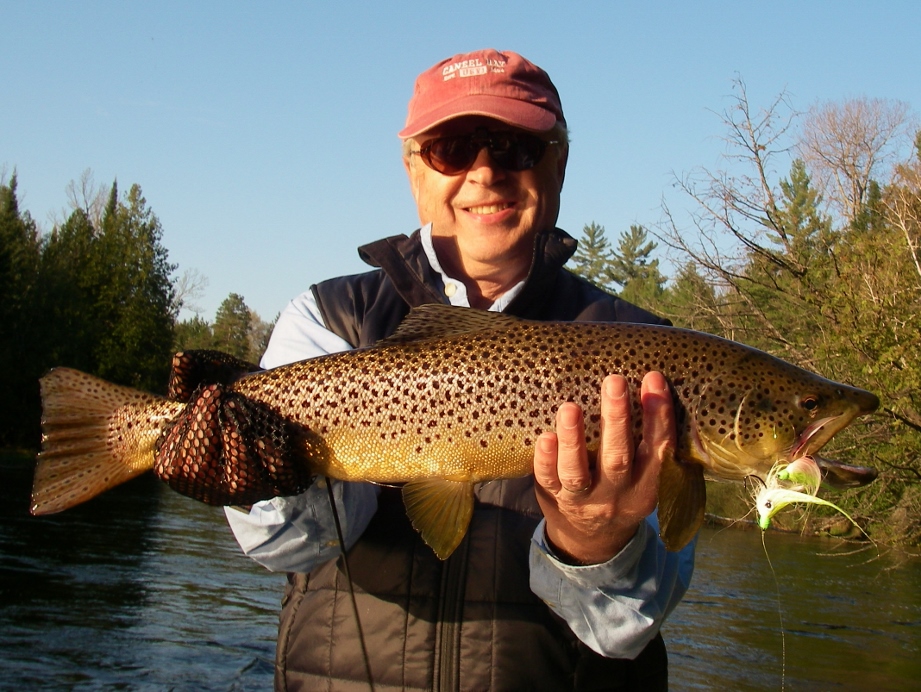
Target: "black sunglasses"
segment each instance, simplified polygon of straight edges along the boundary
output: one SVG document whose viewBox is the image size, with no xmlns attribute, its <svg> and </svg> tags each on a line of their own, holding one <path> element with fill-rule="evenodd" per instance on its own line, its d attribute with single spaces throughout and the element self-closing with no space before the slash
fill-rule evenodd
<svg viewBox="0 0 921 692">
<path fill-rule="evenodd" d="M 427 166 L 442 174 L 450 176 L 458 175 L 468 170 L 473 164 L 483 148 L 487 148 L 491 158 L 497 165 L 506 170 L 517 172 L 531 169 L 539 163 L 550 144 L 558 144 L 556 140 L 548 141 L 530 133 L 507 131 L 491 132 L 483 128 L 478 128 L 473 134 L 435 138 L 424 142 L 418 151 L 411 152 L 419 155 Z"/>
</svg>

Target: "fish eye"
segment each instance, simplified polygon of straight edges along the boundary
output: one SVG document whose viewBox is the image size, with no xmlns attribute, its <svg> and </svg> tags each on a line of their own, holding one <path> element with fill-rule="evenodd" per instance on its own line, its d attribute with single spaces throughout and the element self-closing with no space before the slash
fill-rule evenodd
<svg viewBox="0 0 921 692">
<path fill-rule="evenodd" d="M 814 411 L 818 408 L 819 404 L 818 398 L 814 396 L 806 396 L 801 400 L 800 404 L 805 410 L 810 412 Z"/>
</svg>

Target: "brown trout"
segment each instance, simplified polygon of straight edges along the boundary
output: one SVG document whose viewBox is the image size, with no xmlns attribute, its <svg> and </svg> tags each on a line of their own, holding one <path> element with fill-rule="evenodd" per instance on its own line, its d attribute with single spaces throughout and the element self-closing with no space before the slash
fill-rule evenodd
<svg viewBox="0 0 921 692">
<path fill-rule="evenodd" d="M 659 480 L 659 518 L 662 538 L 669 550 L 681 550 L 697 532 L 705 511 L 705 475 L 728 481 L 766 475 L 775 464 L 814 454 L 856 417 L 876 410 L 880 400 L 872 393 L 826 379 L 747 346 L 710 335 L 677 328 L 627 323 L 550 323 L 527 321 L 497 313 L 433 305 L 414 309 L 393 336 L 373 347 L 315 358 L 240 378 L 227 389 L 271 411 L 304 434 L 300 455 L 312 473 L 349 481 L 404 485 L 404 499 L 412 523 L 441 559 L 448 557 L 462 539 L 472 514 L 474 484 L 531 474 L 535 441 L 543 432 L 553 430 L 559 404 L 572 400 L 584 408 L 588 449 L 595 454 L 600 442 L 600 383 L 608 373 L 624 374 L 632 391 L 634 436 L 639 442 L 642 426 L 638 389 L 645 373 L 658 369 L 669 381 L 676 409 L 679 438 L 675 456 L 664 463 Z M 33 514 L 57 513 L 153 467 L 159 443 L 189 405 L 119 386 L 60 367 L 42 378 L 43 440 L 33 487 Z M 848 467 L 850 484 L 873 478 L 873 470 Z M 825 470 L 833 479 L 837 463 L 822 459 Z"/>
</svg>

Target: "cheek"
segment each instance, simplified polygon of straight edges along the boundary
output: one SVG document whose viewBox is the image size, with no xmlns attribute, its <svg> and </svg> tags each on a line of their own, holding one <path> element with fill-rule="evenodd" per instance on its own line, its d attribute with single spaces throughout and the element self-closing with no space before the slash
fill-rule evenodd
<svg viewBox="0 0 921 692">
<path fill-rule="evenodd" d="M 450 202 L 454 193 L 450 179 L 445 180 L 443 176 L 438 176 L 441 180 L 434 180 L 426 172 L 416 168 L 411 175 L 411 184 L 413 195 L 419 212 L 420 220 L 423 224 L 440 220 L 451 214 L 452 210 Z"/>
<path fill-rule="evenodd" d="M 558 216 L 560 205 L 560 187 L 557 179 L 539 181 L 535 184 L 528 185 L 528 205 L 531 209 L 537 223 L 542 226 L 554 225 Z"/>
</svg>

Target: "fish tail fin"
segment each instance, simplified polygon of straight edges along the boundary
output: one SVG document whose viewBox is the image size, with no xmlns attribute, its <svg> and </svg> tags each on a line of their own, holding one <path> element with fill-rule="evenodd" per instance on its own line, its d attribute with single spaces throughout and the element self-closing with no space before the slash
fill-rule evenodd
<svg viewBox="0 0 921 692">
<path fill-rule="evenodd" d="M 704 520 L 706 501 L 706 487 L 703 468 L 697 464 L 680 462 L 673 454 L 662 463 L 659 479 L 659 495 L 658 516 L 660 527 L 660 536 L 668 550 L 674 552 L 680 551 L 693 539 Z"/>
<path fill-rule="evenodd" d="M 55 368 L 41 379 L 42 407 L 42 446 L 34 474 L 31 511 L 34 516 L 55 513 L 83 502 L 152 468 L 156 443 L 164 426 L 183 405 L 133 389 L 114 384 L 79 371 L 66 368 Z"/>
</svg>

